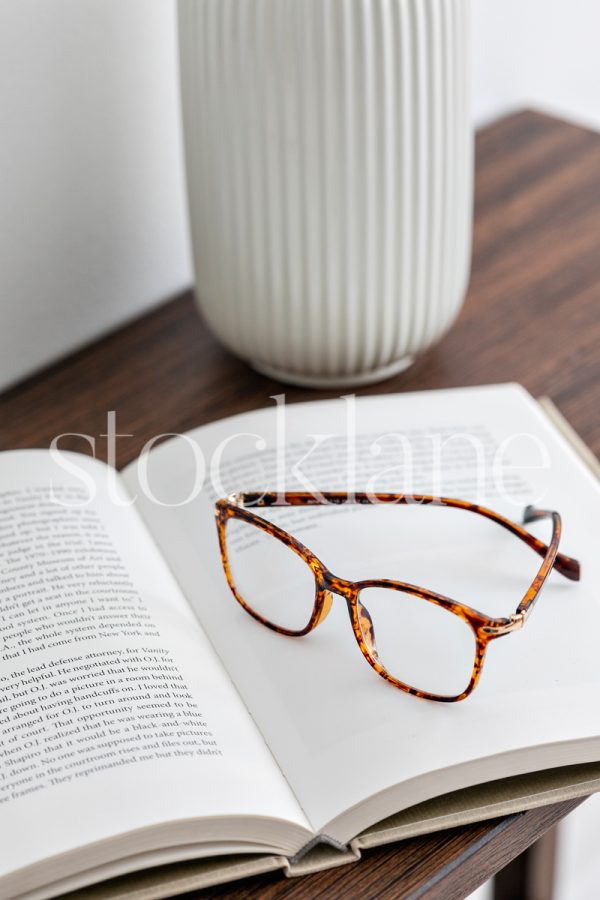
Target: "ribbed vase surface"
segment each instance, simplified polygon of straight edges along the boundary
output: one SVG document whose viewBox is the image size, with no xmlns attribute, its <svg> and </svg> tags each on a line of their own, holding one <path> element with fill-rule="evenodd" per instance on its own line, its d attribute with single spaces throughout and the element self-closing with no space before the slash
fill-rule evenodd
<svg viewBox="0 0 600 900">
<path fill-rule="evenodd" d="M 472 134 L 469 105 L 469 0 L 178 0 L 184 128 L 191 224 L 199 303 L 211 328 L 226 346 L 258 368 L 291 382 L 316 385 L 348 385 L 374 381 L 401 369 L 448 330 L 463 302 L 470 266 L 473 176 Z"/>
</svg>

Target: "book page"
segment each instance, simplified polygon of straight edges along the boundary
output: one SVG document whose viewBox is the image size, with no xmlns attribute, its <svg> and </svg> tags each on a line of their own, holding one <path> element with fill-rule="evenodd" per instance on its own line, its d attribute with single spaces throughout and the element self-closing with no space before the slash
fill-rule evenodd
<svg viewBox="0 0 600 900">
<path fill-rule="evenodd" d="M 0 827 L 2 837 L 1 876 L 79 847 L 143 828 L 147 838 L 122 844 L 122 856 L 177 843 L 177 838 L 148 837 L 152 828 L 199 818 L 254 817 L 290 820 L 301 832 L 308 824 L 262 739 L 120 482 L 106 466 L 76 454 L 64 454 L 62 466 L 45 451 L 8 452 L 0 456 Z M 259 841 L 248 825 L 236 834 L 215 831 L 212 840 Z M 115 860 L 120 847 L 106 848 L 95 857 L 95 865 Z M 186 841 L 200 841 L 198 827 Z"/>
<path fill-rule="evenodd" d="M 597 758 L 600 715 L 597 699 L 600 681 L 594 636 L 600 628 L 598 531 L 600 496 L 596 481 L 522 388 L 511 385 L 359 399 L 354 408 L 346 399 L 288 406 L 284 421 L 273 408 L 216 423 L 154 450 L 142 467 L 144 485 L 152 487 L 152 499 L 142 489 L 139 466 L 132 466 L 125 476 L 152 531 L 315 829 L 344 841 L 374 820 L 342 815 L 383 791 L 377 818 L 440 793 L 491 778 Z M 526 504 L 559 510 L 563 518 L 562 551 L 581 560 L 583 579 L 577 584 L 553 572 L 525 628 L 490 644 L 480 684 L 470 697 L 461 703 L 434 703 L 403 693 L 376 674 L 360 652 L 343 597 L 334 596 L 330 615 L 307 637 L 280 636 L 250 617 L 230 593 L 222 570 L 213 513 L 214 498 L 238 491 L 282 489 L 413 491 L 478 500 L 520 523 Z M 540 558 L 510 533 L 472 513 L 437 507 L 331 507 L 259 511 L 303 542 L 335 575 L 349 580 L 396 579 L 439 592 L 495 617 L 514 613 L 539 567 Z M 254 541 L 240 539 L 234 549 L 254 579 L 255 603 L 280 595 L 283 617 L 289 585 L 278 587 L 274 548 L 261 552 Z M 423 645 L 421 679 L 445 678 L 446 645 Z M 190 450 L 193 441 L 207 471 L 203 490 L 197 492 L 197 455 Z M 548 522 L 527 527 L 549 541 Z M 402 681 L 405 660 L 399 655 L 395 674 Z M 378 647 L 387 635 L 374 621 Z M 275 448 L 282 443 L 287 447 L 284 463 Z M 349 433 L 357 454 L 348 454 Z M 498 765 L 482 765 L 492 756 Z"/>
</svg>

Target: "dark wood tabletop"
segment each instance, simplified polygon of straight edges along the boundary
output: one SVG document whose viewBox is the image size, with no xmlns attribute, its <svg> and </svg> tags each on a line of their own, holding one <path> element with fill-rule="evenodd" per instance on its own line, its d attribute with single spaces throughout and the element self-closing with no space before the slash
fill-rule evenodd
<svg viewBox="0 0 600 900">
<path fill-rule="evenodd" d="M 356 393 L 403 391 L 509 381 L 519 381 L 535 395 L 549 395 L 596 454 L 600 451 L 600 136 L 594 132 L 533 112 L 522 112 L 489 126 L 478 135 L 473 273 L 465 307 L 452 331 L 402 375 Z M 117 440 L 119 467 L 136 458 L 147 440 L 162 432 L 180 432 L 227 415 L 267 405 L 270 395 L 282 392 L 282 385 L 255 373 L 222 349 L 206 330 L 188 293 L 0 395 L 0 449 L 46 447 L 57 434 L 69 433 L 95 435 L 98 456 L 106 459 L 106 412 L 116 409 L 118 433 L 132 435 Z M 203 896 L 235 898 L 380 898 L 462 898 L 500 869 L 578 804 L 573 801 L 483 824 L 451 830 L 365 853 L 361 863 L 296 880 L 265 876 L 203 892 Z M 315 391 L 285 387 L 288 401 L 315 398 Z M 61 447 L 89 451 L 84 439 L 73 437 L 62 440 Z M 321 397 L 340 395 L 336 392 L 318 392 Z"/>
</svg>

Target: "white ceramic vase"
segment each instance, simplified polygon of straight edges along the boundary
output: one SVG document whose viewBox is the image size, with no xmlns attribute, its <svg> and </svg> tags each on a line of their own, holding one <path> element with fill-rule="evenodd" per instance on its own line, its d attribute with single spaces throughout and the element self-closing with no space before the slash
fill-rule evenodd
<svg viewBox="0 0 600 900">
<path fill-rule="evenodd" d="M 468 98 L 469 0 L 178 0 L 184 128 L 192 235 L 199 303 L 211 328 L 227 347 L 259 369 L 284 381 L 314 386 L 349 386 L 379 380 L 401 370 L 447 331 L 462 305 L 470 267 L 473 177 L 473 145 Z"/>
</svg>

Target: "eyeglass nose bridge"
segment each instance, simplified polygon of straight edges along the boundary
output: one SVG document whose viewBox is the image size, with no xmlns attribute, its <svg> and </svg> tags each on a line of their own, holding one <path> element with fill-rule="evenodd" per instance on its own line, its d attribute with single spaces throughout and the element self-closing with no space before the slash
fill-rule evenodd
<svg viewBox="0 0 600 900">
<path fill-rule="evenodd" d="M 333 594 L 340 596 L 347 601 L 353 601 L 356 594 L 356 588 L 353 583 L 342 578 L 338 577 L 327 571 L 323 571 L 321 579 L 322 583 L 322 589 Z"/>
<path fill-rule="evenodd" d="M 338 596 L 345 600 L 351 615 L 351 608 L 354 602 L 356 590 L 352 583 L 334 575 L 323 568 L 317 575 L 317 580 L 318 590 L 320 597 L 320 609 L 317 616 L 313 621 L 312 628 L 314 629 L 326 619 L 331 609 L 334 595 Z"/>
<path fill-rule="evenodd" d="M 324 597 L 323 605 L 315 626 L 323 621 L 327 616 L 331 608 L 333 594 L 337 594 L 345 600 L 359 647 L 363 641 L 371 658 L 377 663 L 378 655 L 376 647 L 374 625 L 370 614 L 366 607 L 357 600 L 357 588 L 354 583 L 338 577 L 327 571 L 322 571 L 321 587 Z"/>
</svg>

